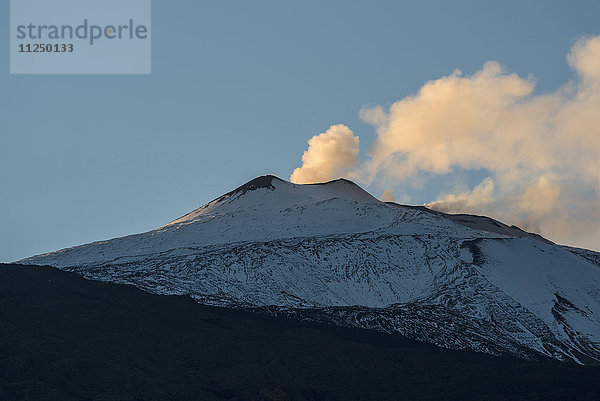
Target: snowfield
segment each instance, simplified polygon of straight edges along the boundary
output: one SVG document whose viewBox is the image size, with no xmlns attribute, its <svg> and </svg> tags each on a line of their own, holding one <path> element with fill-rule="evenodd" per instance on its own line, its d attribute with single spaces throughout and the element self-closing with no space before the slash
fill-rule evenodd
<svg viewBox="0 0 600 401">
<path fill-rule="evenodd" d="M 20 263 L 56 266 L 94 279 L 132 284 L 151 292 L 163 294 L 188 294 L 200 303 L 257 310 L 263 312 L 399 333 L 444 347 L 534 358 L 542 355 L 584 364 L 600 362 L 600 253 L 559 246 L 538 236 L 482 216 L 448 215 L 421 208 L 380 202 L 351 181 L 338 180 L 322 184 L 296 185 L 272 176 L 262 176 L 164 226 L 149 232 L 80 246 L 24 259 Z"/>
</svg>

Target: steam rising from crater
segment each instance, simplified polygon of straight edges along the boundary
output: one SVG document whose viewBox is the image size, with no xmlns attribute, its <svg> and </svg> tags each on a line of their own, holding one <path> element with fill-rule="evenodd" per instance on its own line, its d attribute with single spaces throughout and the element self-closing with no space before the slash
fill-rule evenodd
<svg viewBox="0 0 600 401">
<path fill-rule="evenodd" d="M 377 183 L 386 188 L 405 187 L 433 176 L 446 175 L 457 169 L 486 171 L 490 175 L 472 189 L 442 194 L 427 206 L 443 211 L 485 214 L 539 233 L 559 242 L 600 249 L 600 36 L 579 39 L 566 57 L 577 77 L 554 92 L 534 95 L 535 81 L 531 78 L 524 78 L 506 71 L 497 62 L 489 61 L 475 74 L 466 77 L 458 70 L 449 75 L 426 83 L 416 94 L 397 101 L 387 110 L 380 106 L 365 108 L 359 112 L 361 119 L 375 127 L 376 137 L 363 161 L 358 160 L 358 137 L 346 126 L 336 125 L 309 140 L 309 147 L 302 158 L 303 165 L 290 176 L 293 182 L 318 182 L 345 176 L 367 185 Z"/>
</svg>

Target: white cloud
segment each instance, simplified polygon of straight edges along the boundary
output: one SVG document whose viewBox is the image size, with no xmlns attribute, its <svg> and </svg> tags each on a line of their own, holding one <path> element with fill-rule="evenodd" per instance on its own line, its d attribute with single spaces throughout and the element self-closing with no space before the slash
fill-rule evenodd
<svg viewBox="0 0 600 401">
<path fill-rule="evenodd" d="M 404 184 L 422 183 L 431 176 L 447 174 L 456 169 L 488 171 L 491 177 L 469 191 L 459 190 L 442 196 L 432 203 L 437 209 L 487 214 L 513 224 L 517 223 L 538 231 L 556 241 L 600 248 L 600 116 L 600 36 L 582 38 L 570 50 L 567 59 L 578 78 L 552 93 L 534 94 L 534 81 L 506 71 L 496 62 L 486 62 L 481 70 L 470 76 L 465 76 L 459 71 L 426 83 L 415 95 L 406 97 L 392 104 L 388 110 L 380 106 L 363 109 L 360 113 L 361 118 L 376 128 L 376 138 L 363 162 L 358 163 L 358 140 L 346 126 L 333 126 L 325 133 L 313 137 L 303 157 L 303 167 L 295 170 L 292 179 L 298 182 L 316 182 L 344 174 L 358 179 L 364 184 L 377 183 L 379 187 L 392 188 Z"/>
</svg>

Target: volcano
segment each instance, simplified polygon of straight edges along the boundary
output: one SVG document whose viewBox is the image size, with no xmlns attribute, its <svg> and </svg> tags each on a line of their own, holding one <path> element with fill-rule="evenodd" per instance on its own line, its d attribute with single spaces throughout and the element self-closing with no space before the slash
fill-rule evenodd
<svg viewBox="0 0 600 401">
<path fill-rule="evenodd" d="M 448 348 L 535 359 L 547 357 L 584 364 L 600 364 L 600 253 L 558 245 L 540 236 L 483 216 L 445 214 L 424 208 L 379 201 L 353 182 L 341 179 L 319 184 L 297 185 L 267 174 L 259 177 L 163 226 L 148 232 L 79 246 L 24 259 L 17 263 L 52 266 L 98 280 L 130 284 L 151 293 L 188 295 L 201 304 L 246 309 L 263 313 L 395 333 Z"/>
</svg>

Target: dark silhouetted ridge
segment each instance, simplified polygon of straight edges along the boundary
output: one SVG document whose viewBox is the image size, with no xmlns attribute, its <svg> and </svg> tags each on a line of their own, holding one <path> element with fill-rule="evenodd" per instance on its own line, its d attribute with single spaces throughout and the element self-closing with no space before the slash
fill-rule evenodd
<svg viewBox="0 0 600 401">
<path fill-rule="evenodd" d="M 476 353 L 448 350 L 410 340 L 401 336 L 265 316 L 240 310 L 203 306 L 184 296 L 163 296 L 146 293 L 134 287 L 87 280 L 75 274 L 48 267 L 0 265 L 0 400 L 142 400 L 265 401 L 464 400 L 600 400 L 600 369 L 550 361 L 531 362 Z"/>
</svg>

